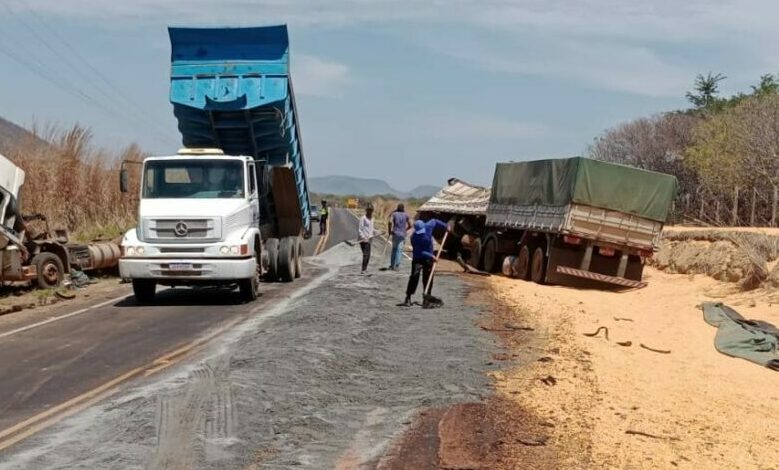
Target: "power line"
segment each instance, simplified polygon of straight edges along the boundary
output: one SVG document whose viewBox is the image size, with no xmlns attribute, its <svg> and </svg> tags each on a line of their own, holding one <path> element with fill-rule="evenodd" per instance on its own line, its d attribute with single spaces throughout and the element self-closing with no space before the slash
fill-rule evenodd
<svg viewBox="0 0 779 470">
<path fill-rule="evenodd" d="M 39 14 L 32 17 L 65 48 L 67 49 L 69 53 L 85 66 L 92 74 L 86 73 L 82 68 L 70 65 L 72 69 L 86 77 L 89 81 L 96 77 L 112 92 L 111 96 L 105 93 L 99 88 L 95 87 L 109 99 L 114 101 L 117 96 L 121 99 L 139 115 L 144 123 L 148 123 L 148 117 L 146 111 L 139 107 L 136 102 L 129 97 L 88 60 L 59 33 L 56 28 L 51 27 Z M 25 0 L 16 0 L 30 11 L 31 9 L 29 3 Z M 155 124 L 161 124 L 157 121 Z M 161 127 L 166 126 L 163 123 Z M 66 57 L 67 55 L 61 56 Z"/>
<path fill-rule="evenodd" d="M 46 61 L 39 60 L 34 53 L 17 44 L 16 48 L 22 51 L 28 59 L 4 48 L 2 52 L 13 60 L 31 70 L 34 74 L 79 99 L 99 109 L 109 116 L 120 119 L 137 130 L 142 132 L 139 126 L 153 130 L 155 134 L 154 139 L 169 146 L 171 136 L 161 132 L 159 128 L 151 124 L 145 114 L 133 116 L 119 112 L 98 100 L 90 94 L 69 80 L 62 72 L 49 66 Z M 4 8 L 21 23 L 31 35 L 58 59 L 84 79 L 95 90 L 106 98 L 110 102 L 116 101 L 114 96 L 107 93 L 93 81 L 94 77 L 85 72 L 66 59 L 67 55 L 57 51 L 23 18 L 19 15 L 7 4 L 3 3 Z M 94 68 L 89 64 L 90 69 Z"/>
</svg>

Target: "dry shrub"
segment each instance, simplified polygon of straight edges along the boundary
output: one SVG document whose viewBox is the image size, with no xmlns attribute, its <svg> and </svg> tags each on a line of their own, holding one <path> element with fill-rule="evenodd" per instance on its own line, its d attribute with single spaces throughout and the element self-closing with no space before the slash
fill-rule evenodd
<svg viewBox="0 0 779 470">
<path fill-rule="evenodd" d="M 61 227 L 70 231 L 74 239 L 85 241 L 100 238 L 114 238 L 136 223 L 137 198 L 133 192 L 129 195 L 120 193 L 118 181 L 118 171 L 122 160 L 141 161 L 145 156 L 136 145 L 131 145 L 119 153 L 97 148 L 91 143 L 92 135 L 88 129 L 77 125 L 67 130 L 47 129 L 41 134 L 36 131 L 37 140 L 22 141 L 6 156 L 26 172 L 26 180 L 21 193 L 20 200 L 23 213 L 41 213 L 46 215 L 52 228 Z M 138 175 L 131 172 L 130 188 L 138 188 Z"/>
</svg>

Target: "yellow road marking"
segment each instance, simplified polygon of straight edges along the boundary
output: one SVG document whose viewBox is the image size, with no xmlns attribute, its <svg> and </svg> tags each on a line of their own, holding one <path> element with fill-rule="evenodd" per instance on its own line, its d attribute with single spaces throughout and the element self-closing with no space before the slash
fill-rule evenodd
<svg viewBox="0 0 779 470">
<path fill-rule="evenodd" d="M 321 254 L 321 253 L 326 245 L 329 237 L 330 231 L 329 226 L 328 226 L 323 236 L 320 236 L 320 238 L 315 249 L 314 254 L 315 256 Z"/>
<path fill-rule="evenodd" d="M 147 377 L 179 362 L 220 334 L 226 331 L 248 317 L 244 315 L 230 321 L 209 334 L 155 359 L 146 365 L 135 368 L 103 384 L 23 421 L 0 432 L 0 451 L 5 449 L 55 424 L 81 410 L 106 398 L 118 390 L 118 385 L 138 376 Z"/>
</svg>

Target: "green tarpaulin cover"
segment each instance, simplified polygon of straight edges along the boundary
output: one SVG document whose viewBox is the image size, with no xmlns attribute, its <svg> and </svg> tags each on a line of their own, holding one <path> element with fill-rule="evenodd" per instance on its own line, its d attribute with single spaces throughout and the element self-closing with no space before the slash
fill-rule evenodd
<svg viewBox="0 0 779 470">
<path fill-rule="evenodd" d="M 555 159 L 524 162 L 498 163 L 495 171 L 490 202 L 496 204 L 526 206 L 532 205 L 559 206 L 575 203 L 622 212 L 665 223 L 677 190 L 677 181 L 674 176 L 580 157 Z"/>
<path fill-rule="evenodd" d="M 726 355 L 745 359 L 772 369 L 779 371 L 779 329 L 770 323 L 754 320 L 747 320 L 736 311 L 728 306 L 721 303 L 707 302 L 702 305 L 704 320 L 709 324 L 718 328 L 714 341 L 716 350 Z"/>
</svg>

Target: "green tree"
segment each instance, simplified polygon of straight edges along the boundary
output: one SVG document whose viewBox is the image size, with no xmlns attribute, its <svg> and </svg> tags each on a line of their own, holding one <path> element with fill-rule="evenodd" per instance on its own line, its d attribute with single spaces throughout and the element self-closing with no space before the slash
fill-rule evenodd
<svg viewBox="0 0 779 470">
<path fill-rule="evenodd" d="M 695 80 L 694 87 L 694 91 L 687 91 L 686 97 L 690 103 L 694 105 L 696 109 L 709 109 L 721 104 L 722 100 L 718 97 L 719 93 L 719 83 L 728 77 L 720 73 L 714 74 L 710 72 L 705 76 L 699 73 Z"/>
<path fill-rule="evenodd" d="M 760 83 L 756 86 L 752 86 L 753 95 L 758 95 L 756 96 L 765 95 L 776 94 L 779 90 L 779 82 L 776 76 L 772 74 L 767 74 L 760 77 Z"/>
</svg>

